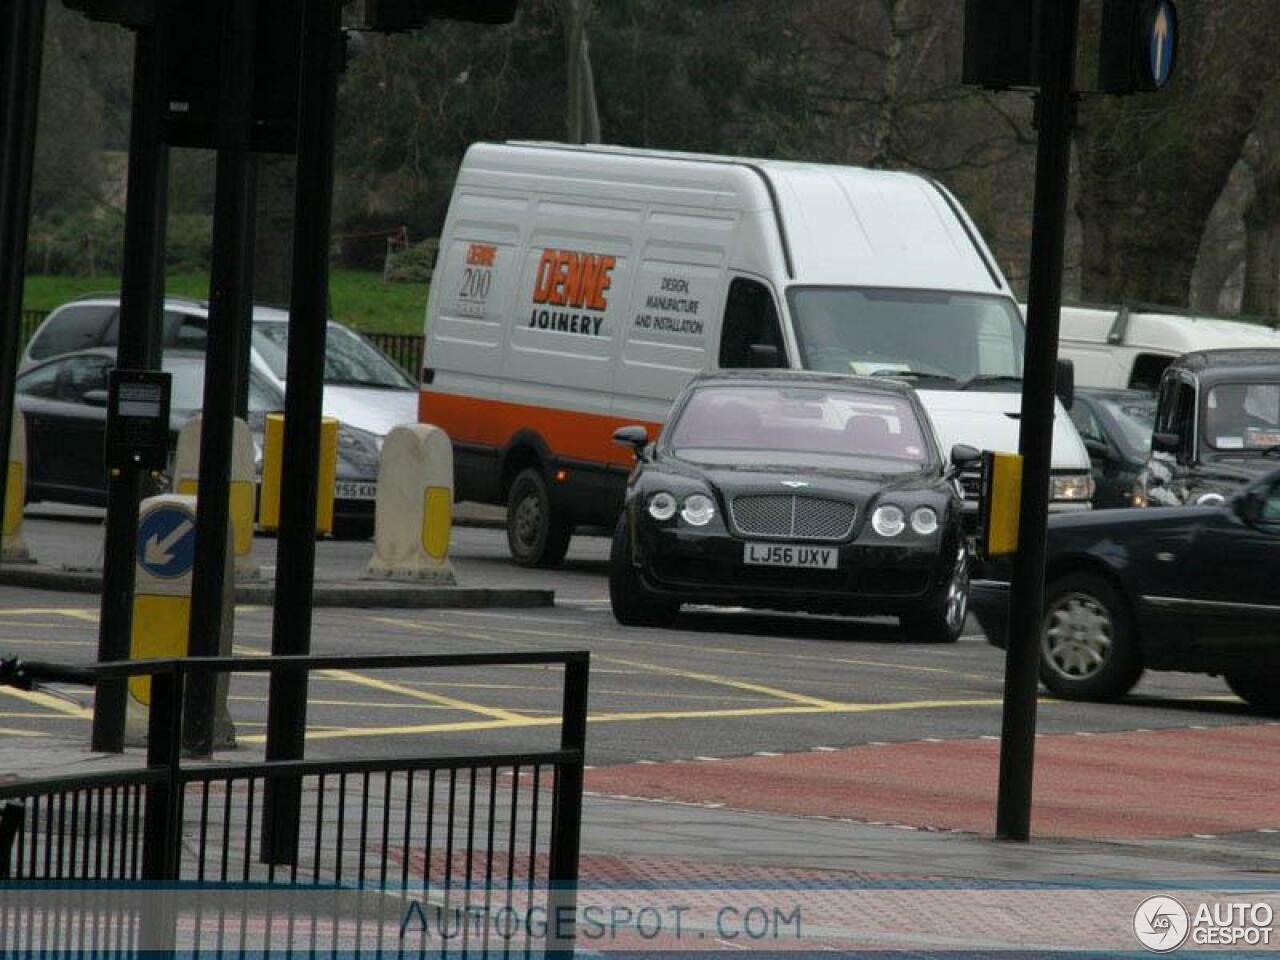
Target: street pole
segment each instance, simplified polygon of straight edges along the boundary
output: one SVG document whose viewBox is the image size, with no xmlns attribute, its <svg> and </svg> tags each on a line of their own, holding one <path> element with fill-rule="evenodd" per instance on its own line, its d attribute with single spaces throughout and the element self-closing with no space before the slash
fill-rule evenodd
<svg viewBox="0 0 1280 960">
<path fill-rule="evenodd" d="M 1045 561 L 1055 399 L 1055 386 L 1071 138 L 1074 109 L 1074 76 L 1079 0 L 1040 3 L 1041 81 L 1037 112 L 1039 129 L 1029 283 L 1027 330 L 1020 428 L 1020 452 L 1023 458 L 1019 543 L 1012 569 L 996 834 L 999 838 L 1024 842 L 1029 839 L 1038 687 L 1039 635 L 1044 603 Z"/>
<path fill-rule="evenodd" d="M 168 154 L 162 131 L 165 112 L 164 33 L 165 4 L 156 4 L 155 22 L 136 30 L 132 106 L 117 367 L 121 369 L 160 369 L 168 174 Z M 108 473 L 107 509 L 98 651 L 99 663 L 127 659 L 130 651 L 141 474 L 136 468 L 126 467 Z M 98 681 L 92 732 L 92 749 L 103 752 L 123 751 L 127 690 L 124 676 Z"/>
<path fill-rule="evenodd" d="M 289 494 L 281 497 L 272 646 L 273 656 L 304 655 L 310 652 L 320 440 L 326 334 L 337 83 L 341 43 L 341 0 L 305 0 L 303 15 L 292 287 L 289 322 L 285 414 L 281 488 Z M 267 761 L 296 760 L 304 755 L 308 679 L 303 671 L 279 671 L 271 677 L 266 748 Z M 277 779 L 268 783 L 262 842 L 263 858 L 272 863 L 295 862 L 300 784 Z"/>
<path fill-rule="evenodd" d="M 24 294 L 27 239 L 44 36 L 45 0 L 11 0 L 3 16 L 3 72 L 0 78 L 0 167 L 0 453 L 7 465 L 12 437 L 16 371 Z M 0 505 L 7 503 L 8 466 L 0 470 Z"/>
<path fill-rule="evenodd" d="M 213 231 L 210 303 L 201 428 L 194 569 L 189 627 L 189 655 L 217 657 L 224 624 L 229 512 L 230 472 L 241 360 L 241 344 L 250 338 L 242 306 L 251 283 L 241 245 L 253 226 L 250 144 L 253 118 L 254 58 L 257 5 L 255 0 L 229 0 L 223 10 L 220 99 L 217 126 L 216 198 Z M 188 677 L 184 748 L 192 754 L 209 755 L 213 746 L 216 676 L 195 670 Z"/>
<path fill-rule="evenodd" d="M 254 264 L 256 245 L 256 224 L 258 169 L 257 157 L 250 152 L 244 185 L 246 206 L 256 214 L 248 218 L 236 243 L 240 261 L 238 268 L 241 286 L 233 291 L 237 321 L 242 335 L 238 348 L 236 375 L 237 389 L 235 415 L 247 421 L 249 413 L 249 398 L 252 343 L 254 294 L 256 279 Z"/>
</svg>

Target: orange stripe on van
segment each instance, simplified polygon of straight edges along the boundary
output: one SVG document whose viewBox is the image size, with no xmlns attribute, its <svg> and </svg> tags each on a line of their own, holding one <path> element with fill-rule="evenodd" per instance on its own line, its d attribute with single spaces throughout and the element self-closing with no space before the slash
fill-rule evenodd
<svg viewBox="0 0 1280 960">
<path fill-rule="evenodd" d="M 541 436 L 555 456 L 604 464 L 629 465 L 634 462 L 632 453 L 612 440 L 613 432 L 620 427 L 639 423 L 647 427 L 651 438 L 656 438 L 662 425 L 633 418 L 625 418 L 429 391 L 421 391 L 419 406 L 419 421 L 440 427 L 456 442 L 495 448 L 505 448 L 514 436 L 522 430 L 531 431 Z"/>
</svg>

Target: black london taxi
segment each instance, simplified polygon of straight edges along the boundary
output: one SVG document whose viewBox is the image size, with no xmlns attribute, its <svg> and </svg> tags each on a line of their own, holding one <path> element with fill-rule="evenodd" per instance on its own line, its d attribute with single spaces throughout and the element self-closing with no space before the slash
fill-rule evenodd
<svg viewBox="0 0 1280 960">
<path fill-rule="evenodd" d="M 1150 453 L 1142 479 L 1142 496 L 1147 506 L 1219 505 L 1259 476 L 1280 465 L 1280 350 L 1213 350 L 1187 354 L 1173 361 L 1162 376 Z"/>
<path fill-rule="evenodd" d="M 622 427 L 614 439 L 635 448 L 638 462 L 629 479 L 625 507 L 614 534 L 610 562 L 610 597 L 615 619 L 626 625 L 666 626 L 687 603 L 854 615 L 895 615 L 911 640 L 954 642 L 963 630 L 968 605 L 969 573 L 956 471 L 979 457 L 975 449 L 958 445 L 949 464 L 941 457 L 932 427 L 916 394 L 907 384 L 887 379 L 775 371 L 696 377 L 679 397 L 657 442 L 651 444 L 643 426 Z"/>
<path fill-rule="evenodd" d="M 1275 585 L 1280 566 L 1280 470 L 1276 470 L 1219 503 L 1173 510 L 1129 509 L 1052 516 L 1049 520 L 1046 577 L 1046 604 L 1039 637 L 1041 682 L 1054 694 L 1069 699 L 1113 700 L 1129 692 L 1146 669 L 1223 675 L 1233 692 L 1259 709 L 1274 714 L 1280 712 L 1280 594 Z M 1005 646 L 1009 571 L 1004 561 L 992 564 L 991 579 L 974 579 L 973 610 L 991 642 Z"/>
</svg>

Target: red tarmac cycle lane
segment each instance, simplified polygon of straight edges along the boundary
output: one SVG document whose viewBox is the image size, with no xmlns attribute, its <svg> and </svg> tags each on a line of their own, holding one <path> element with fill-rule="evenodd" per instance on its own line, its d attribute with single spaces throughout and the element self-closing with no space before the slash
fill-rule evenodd
<svg viewBox="0 0 1280 960">
<path fill-rule="evenodd" d="M 1039 836 L 1127 839 L 1230 833 L 1280 827 L 1280 724 L 1079 735 L 1046 735 L 1037 738 L 1032 830 Z M 965 739 L 858 746 L 834 751 L 646 765 L 628 765 L 588 771 L 585 788 L 593 793 L 723 805 L 736 809 L 783 814 L 833 817 L 988 833 L 994 829 L 999 750 L 998 740 Z"/>
</svg>

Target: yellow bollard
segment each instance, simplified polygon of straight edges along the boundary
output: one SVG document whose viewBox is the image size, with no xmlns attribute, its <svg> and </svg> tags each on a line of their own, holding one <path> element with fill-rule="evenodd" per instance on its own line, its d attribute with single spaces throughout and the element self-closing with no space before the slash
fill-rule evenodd
<svg viewBox="0 0 1280 960">
<path fill-rule="evenodd" d="M 0 549 L 0 559 L 7 563 L 30 563 L 32 559 L 22 531 L 26 493 L 26 445 L 24 416 L 15 404 L 13 414 L 11 442 L 7 468 L 8 472 Z"/>
<path fill-rule="evenodd" d="M 375 522 L 375 552 L 366 569 L 365 578 L 425 581 L 451 585 L 457 582 L 448 554 L 451 535 L 453 492 L 453 466 L 451 441 L 438 427 L 421 424 L 395 426 L 384 442 L 379 467 Z"/>
<path fill-rule="evenodd" d="M 258 522 L 261 529 L 273 531 L 279 528 L 282 466 L 284 435 L 284 414 L 272 413 L 266 415 L 261 488 Z M 330 534 L 333 528 L 334 494 L 336 475 L 339 421 L 334 418 L 323 417 L 321 424 L 321 445 L 318 475 L 316 525 L 318 534 Z"/>
<path fill-rule="evenodd" d="M 257 482 L 252 435 L 248 424 L 238 417 L 234 422 L 229 494 L 229 519 L 233 537 L 233 549 L 236 580 L 255 579 L 259 572 L 251 557 L 253 543 L 255 500 Z M 184 495 L 197 495 L 202 417 L 196 416 L 183 425 L 179 435 L 175 460 L 174 492 Z"/>
</svg>

